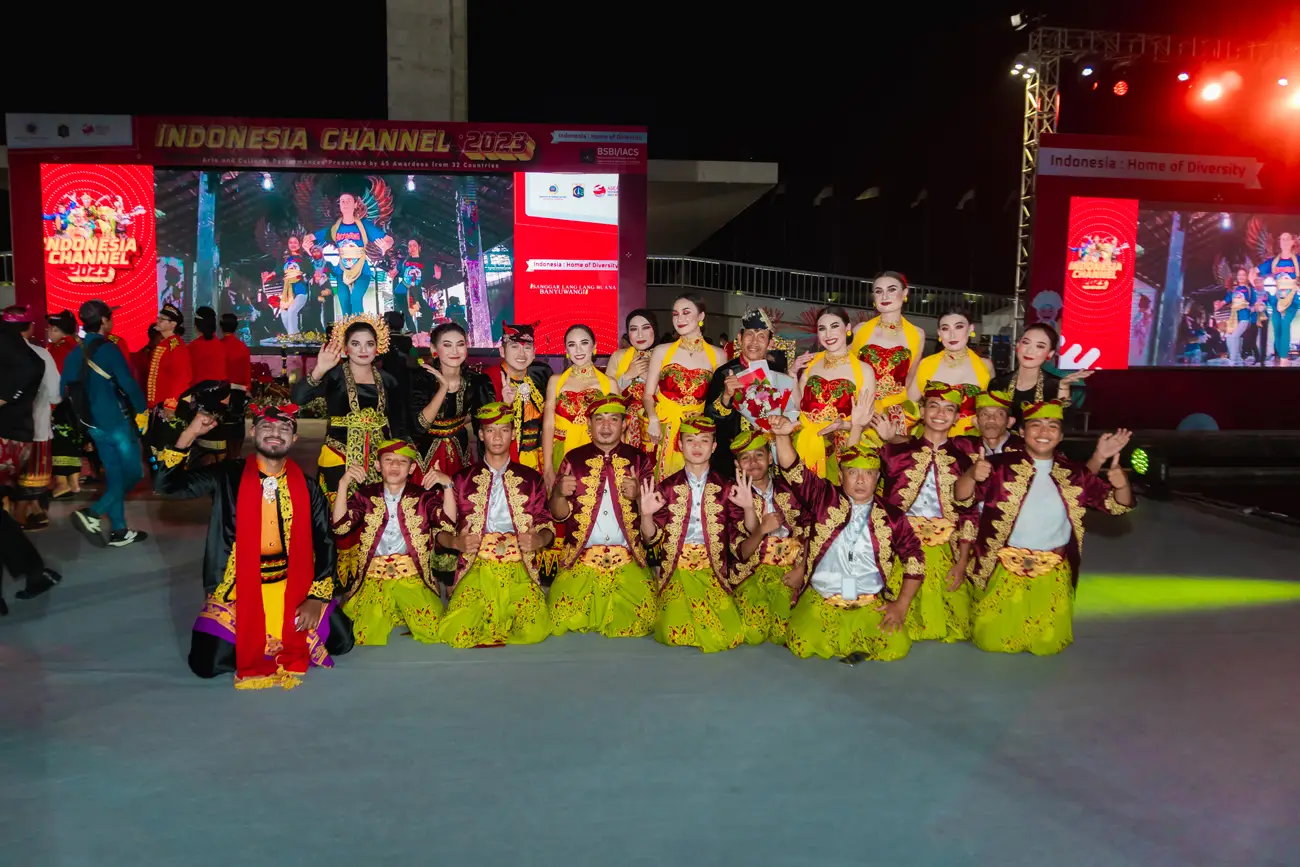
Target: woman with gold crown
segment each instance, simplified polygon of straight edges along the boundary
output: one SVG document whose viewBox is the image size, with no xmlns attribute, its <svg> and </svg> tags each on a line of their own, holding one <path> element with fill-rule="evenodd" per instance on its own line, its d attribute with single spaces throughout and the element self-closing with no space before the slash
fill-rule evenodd
<svg viewBox="0 0 1300 867">
<path fill-rule="evenodd" d="M 389 331 L 382 319 L 368 313 L 335 321 L 330 339 L 319 351 L 315 368 L 295 384 L 291 393 L 294 402 L 301 407 L 319 397 L 325 398 L 327 423 L 325 439 L 318 458 L 318 482 L 332 505 L 339 481 L 349 465 L 368 468 L 367 484 L 381 481 L 374 464 L 379 445 L 389 439 L 405 437 L 406 399 L 398 390 L 396 380 L 375 365 L 375 360 L 389 348 Z"/>
<path fill-rule="evenodd" d="M 606 370 L 627 405 L 628 418 L 624 429 L 623 442 L 653 455 L 654 445 L 648 434 L 648 420 L 645 409 L 644 396 L 650 358 L 658 336 L 658 325 L 654 314 L 649 309 L 637 309 L 630 312 L 625 319 L 625 336 L 630 346 L 616 351 L 610 355 Z"/>
<path fill-rule="evenodd" d="M 542 433 L 543 471 L 547 492 L 553 488 L 557 471 L 566 453 L 590 442 L 587 411 L 592 401 L 601 396 L 616 392 L 613 379 L 595 368 L 596 342 L 593 330 L 584 324 L 574 324 L 564 333 L 565 352 L 569 365 L 561 374 L 549 380 L 544 410 Z"/>
<path fill-rule="evenodd" d="M 813 472 L 835 484 L 840 480 L 835 456 L 847 444 L 853 402 L 872 402 L 877 382 L 871 367 L 862 363 L 849 350 L 851 337 L 848 314 L 843 308 L 829 307 L 817 312 L 818 341 L 822 351 L 813 355 L 799 377 L 799 430 L 793 443 L 801 459 Z"/>
<path fill-rule="evenodd" d="M 643 401 L 647 416 L 649 437 L 656 445 L 655 479 L 661 481 L 684 467 L 684 459 L 679 449 L 678 432 L 683 418 L 703 412 L 703 399 L 715 369 L 725 358 L 721 350 L 705 342 L 702 333 L 706 310 L 702 297 L 694 293 L 684 293 L 674 300 L 672 312 L 673 327 L 678 336 L 676 341 L 656 347 L 651 354 Z"/>
<path fill-rule="evenodd" d="M 968 346 L 974 332 L 969 312 L 965 307 L 953 306 L 942 313 L 939 319 L 937 333 L 941 351 L 925 357 L 913 368 L 913 374 L 907 390 L 908 398 L 919 405 L 931 382 L 941 383 L 957 390 L 961 398 L 956 421 L 949 432 L 949 436 L 959 436 L 969 433 L 975 425 L 976 397 L 986 390 L 993 375 L 992 365 Z"/>
<path fill-rule="evenodd" d="M 896 424 L 904 421 L 903 403 L 908 399 L 906 387 L 910 373 L 920 359 L 925 345 L 925 333 L 901 315 L 908 296 L 908 287 L 905 276 L 896 271 L 883 271 L 873 279 L 872 295 L 877 316 L 858 326 L 854 331 L 851 352 L 871 367 L 876 379 L 875 403 L 877 412 L 888 414 Z"/>
</svg>

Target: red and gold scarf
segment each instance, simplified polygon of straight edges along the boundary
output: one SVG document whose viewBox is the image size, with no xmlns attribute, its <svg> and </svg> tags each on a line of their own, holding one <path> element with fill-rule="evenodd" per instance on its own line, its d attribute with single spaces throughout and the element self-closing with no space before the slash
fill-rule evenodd
<svg viewBox="0 0 1300 867">
<path fill-rule="evenodd" d="M 307 670 L 310 661 L 307 633 L 298 631 L 296 624 L 297 607 L 305 600 L 313 582 L 314 547 L 311 532 L 311 506 L 304 473 L 291 459 L 285 463 L 285 476 L 294 518 L 289 527 L 290 538 L 284 540 L 287 568 L 282 630 L 282 647 L 274 658 L 267 658 L 267 631 L 262 596 L 261 555 L 261 505 L 262 489 L 256 457 L 245 461 L 236 504 L 235 566 L 236 570 L 235 594 L 237 608 L 236 631 L 236 688 L 252 689 L 280 686 L 290 689 Z"/>
</svg>

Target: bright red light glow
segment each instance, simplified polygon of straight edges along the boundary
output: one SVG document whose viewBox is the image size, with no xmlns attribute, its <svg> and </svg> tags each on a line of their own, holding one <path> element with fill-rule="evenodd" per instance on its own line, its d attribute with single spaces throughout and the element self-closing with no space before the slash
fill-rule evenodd
<svg viewBox="0 0 1300 867">
<path fill-rule="evenodd" d="M 1188 81 L 1190 77 L 1189 73 L 1185 72 L 1180 72 L 1177 77 L 1179 81 Z"/>
<path fill-rule="evenodd" d="M 1114 85 L 1113 90 L 1114 94 L 1118 96 L 1123 96 L 1128 92 L 1129 87 L 1126 81 L 1120 80 Z"/>
<path fill-rule="evenodd" d="M 1217 82 L 1211 82 L 1204 87 L 1201 91 L 1201 98 L 1207 101 L 1215 101 L 1222 97 L 1224 90 L 1223 86 Z"/>
<path fill-rule="evenodd" d="M 1296 91 L 1288 100 L 1288 105 L 1294 109 L 1300 109 L 1300 91 Z"/>
</svg>

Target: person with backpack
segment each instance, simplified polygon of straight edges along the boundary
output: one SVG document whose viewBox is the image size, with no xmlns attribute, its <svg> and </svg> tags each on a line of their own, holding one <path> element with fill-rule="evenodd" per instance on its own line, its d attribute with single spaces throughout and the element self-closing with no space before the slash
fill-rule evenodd
<svg viewBox="0 0 1300 867">
<path fill-rule="evenodd" d="M 79 316 L 86 334 L 85 340 L 68 354 L 61 377 L 62 392 L 72 412 L 91 438 L 105 470 L 105 490 L 100 499 L 87 508 L 73 512 L 72 526 L 96 546 L 123 547 L 144 540 L 148 534 L 127 527 L 124 507 L 126 495 L 143 477 L 139 437 L 134 417 L 147 409 L 147 402 L 121 350 L 104 336 L 112 330 L 112 310 L 103 300 L 94 299 L 81 304 Z"/>
<path fill-rule="evenodd" d="M 0 497 L 11 502 L 19 497 L 19 480 L 28 465 L 35 440 L 34 407 L 44 375 L 44 363 L 23 337 L 24 330 L 29 326 L 30 320 L 25 307 L 6 307 L 0 314 Z"/>
</svg>

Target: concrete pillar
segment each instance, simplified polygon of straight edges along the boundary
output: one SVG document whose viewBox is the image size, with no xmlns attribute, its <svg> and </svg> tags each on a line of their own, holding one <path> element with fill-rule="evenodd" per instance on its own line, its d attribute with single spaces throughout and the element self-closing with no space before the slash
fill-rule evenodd
<svg viewBox="0 0 1300 867">
<path fill-rule="evenodd" d="M 439 121 L 468 121 L 467 96 L 467 0 L 386 0 L 387 16 L 387 45 L 388 115 L 390 120 Z"/>
</svg>

